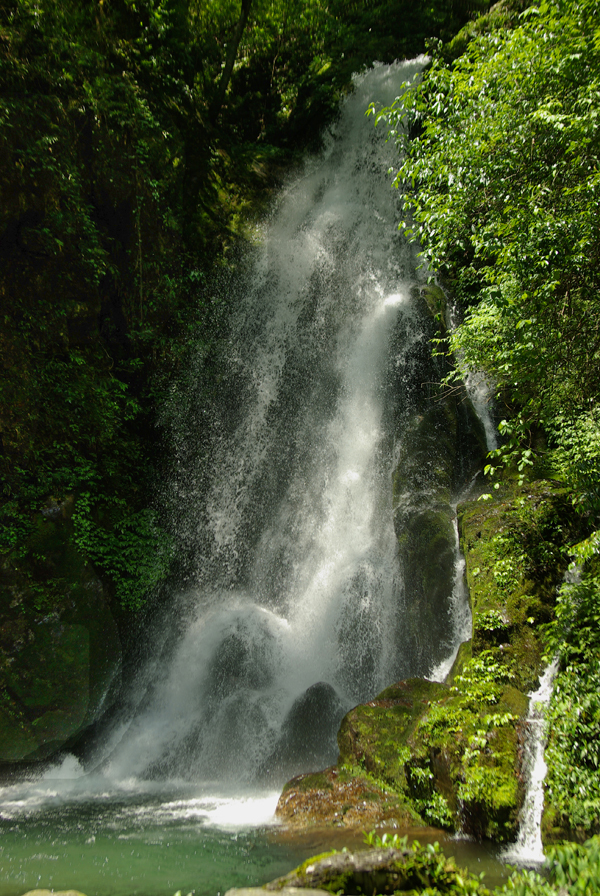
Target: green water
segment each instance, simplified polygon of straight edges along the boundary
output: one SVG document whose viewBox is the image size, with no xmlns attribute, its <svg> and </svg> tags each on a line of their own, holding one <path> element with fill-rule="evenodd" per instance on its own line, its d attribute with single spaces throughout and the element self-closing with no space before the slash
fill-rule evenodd
<svg viewBox="0 0 600 896">
<path fill-rule="evenodd" d="M 34 888 L 77 889 L 89 896 L 165 896 L 180 890 L 184 895 L 191 892 L 199 896 L 220 894 L 230 887 L 260 884 L 287 872 L 297 862 L 298 850 L 293 844 L 273 841 L 267 830 L 259 828 L 219 828 L 208 824 L 198 800 L 161 800 L 154 797 L 120 799 L 99 797 L 93 800 L 44 806 L 20 813 L 12 806 L 11 817 L 0 820 L 0 896 L 18 896 Z"/>
<path fill-rule="evenodd" d="M 30 798 L 14 798 L 0 807 L 0 896 L 19 896 L 32 889 L 77 889 L 90 896 L 172 896 L 177 892 L 199 896 L 217 896 L 231 887 L 260 885 L 285 873 L 310 856 L 329 848 L 357 848 L 362 842 L 361 832 L 335 831 L 291 834 L 272 825 L 247 826 L 252 813 L 264 813 L 269 801 L 234 800 L 148 795 L 117 797 L 108 793 L 66 801 L 48 793 L 42 803 Z M 489 886 L 506 877 L 507 869 L 497 861 L 492 851 L 473 844 L 447 841 L 443 848 L 476 873 L 484 871 Z M 434 832 L 420 832 L 421 841 L 434 839 Z"/>
</svg>

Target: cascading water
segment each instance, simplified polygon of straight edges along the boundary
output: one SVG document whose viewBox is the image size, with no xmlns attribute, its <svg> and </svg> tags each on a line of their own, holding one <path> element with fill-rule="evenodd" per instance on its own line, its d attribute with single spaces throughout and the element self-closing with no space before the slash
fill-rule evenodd
<svg viewBox="0 0 600 896">
<path fill-rule="evenodd" d="M 175 456 L 167 503 L 175 508 L 181 587 L 127 699 L 125 709 L 86 754 L 83 767 L 72 756 L 37 779 L 0 789 L 0 867 L 11 895 L 37 886 L 78 887 L 102 894 L 130 893 L 133 880 L 150 893 L 196 890 L 199 894 L 268 876 L 263 844 L 253 871 L 244 876 L 252 845 L 235 847 L 207 826 L 263 822 L 274 810 L 277 788 L 290 775 L 336 761 L 336 728 L 347 709 L 407 675 L 441 676 L 470 626 L 451 507 L 479 464 L 465 402 L 440 400 L 431 386 L 443 373 L 429 346 L 436 329 L 420 295 L 415 254 L 395 229 L 400 212 L 388 171 L 397 161 L 397 150 L 364 114 L 372 99 L 388 105 L 423 65 L 420 60 L 375 68 L 357 79 L 323 155 L 312 161 L 284 192 L 235 283 L 230 338 L 217 376 L 204 374 L 202 352 L 192 361 L 188 386 L 177 389 L 164 412 L 172 427 Z M 170 844 L 161 859 L 162 871 L 156 865 L 156 844 Z M 57 856 L 55 830 L 64 846 L 64 860 Z M 210 403 L 201 393 L 210 386 Z"/>
<path fill-rule="evenodd" d="M 372 96 L 391 103 L 403 81 L 418 72 L 419 62 L 378 68 L 357 83 L 324 154 L 283 195 L 246 274 L 232 325 L 224 399 L 213 429 L 223 434 L 213 442 L 209 487 L 198 501 L 197 469 L 188 467 L 178 498 L 183 519 L 182 542 L 191 559 L 194 609 L 166 676 L 110 758 L 110 775 L 216 779 L 238 785 L 269 776 L 281 780 L 288 774 L 335 759 L 337 725 L 347 709 L 393 680 L 399 643 L 397 620 L 398 569 L 394 548 L 384 416 L 385 376 L 391 334 L 399 314 L 409 322 L 416 316 L 410 294 L 414 267 L 412 253 L 395 233 L 399 207 L 387 172 L 396 152 L 363 114 Z"/>
<path fill-rule="evenodd" d="M 390 482 L 395 423 L 410 406 L 410 391 L 422 385 L 409 382 L 395 422 L 389 413 L 390 366 L 409 375 L 416 355 L 431 355 L 416 286 L 414 251 L 397 235 L 398 203 L 388 175 L 398 152 L 363 114 L 373 96 L 388 104 L 422 66 L 420 61 L 377 67 L 357 82 L 325 151 L 284 193 L 239 283 L 218 413 L 212 421 L 210 460 L 190 460 L 187 440 L 182 445 L 176 484 L 182 555 L 187 557 L 187 627 L 163 676 L 119 744 L 112 744 L 109 776 L 218 781 L 235 788 L 267 780 L 279 784 L 289 775 L 336 760 L 336 730 L 345 711 L 411 670 L 411 635 L 402 622 L 403 583 L 394 528 Z M 446 655 L 461 638 L 449 622 Z M 193 378 L 183 405 L 187 416 L 198 381 Z M 172 411 L 176 427 L 186 423 Z"/>
</svg>

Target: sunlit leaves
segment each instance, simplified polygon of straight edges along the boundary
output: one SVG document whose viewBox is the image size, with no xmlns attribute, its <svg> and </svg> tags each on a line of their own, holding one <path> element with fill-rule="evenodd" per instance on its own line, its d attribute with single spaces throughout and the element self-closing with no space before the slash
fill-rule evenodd
<svg viewBox="0 0 600 896">
<path fill-rule="evenodd" d="M 485 370 L 516 413 L 511 422 L 514 449 L 531 448 L 532 432 L 541 424 L 561 451 L 555 458 L 575 488 L 579 486 L 577 454 L 581 440 L 564 432 L 580 414 L 589 414 L 600 394 L 600 173 L 600 58 L 596 38 L 596 4 L 589 0 L 551 1 L 528 10 L 514 30 L 493 32 L 476 38 L 452 68 L 436 57 L 420 83 L 383 113 L 401 146 L 403 161 L 395 182 L 404 190 L 410 232 L 421 244 L 429 265 L 445 278 L 464 310 L 463 321 L 450 340 L 462 367 Z"/>
</svg>

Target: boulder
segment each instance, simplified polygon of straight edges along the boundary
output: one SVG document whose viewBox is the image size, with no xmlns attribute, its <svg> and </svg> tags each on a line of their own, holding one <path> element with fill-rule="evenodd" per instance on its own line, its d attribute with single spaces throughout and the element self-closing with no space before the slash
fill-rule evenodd
<svg viewBox="0 0 600 896">
<path fill-rule="evenodd" d="M 277 777 L 282 780 L 293 771 L 305 771 L 323 766 L 334 759 L 337 752 L 336 733 L 340 722 L 344 714 L 344 706 L 335 689 L 329 683 L 319 682 L 311 686 L 295 700 L 283 724 L 280 737 L 275 748 L 261 770 L 261 777 Z"/>
<path fill-rule="evenodd" d="M 266 884 L 265 890 L 280 892 L 289 887 L 295 887 L 325 890 L 329 892 L 354 894 L 365 893 L 385 894 L 407 889 L 412 880 L 412 871 L 407 871 L 406 860 L 412 853 L 408 848 L 385 848 L 366 850 L 357 853 L 335 852 L 309 860 L 286 876 Z"/>
<path fill-rule="evenodd" d="M 57 891 L 45 889 L 37 889 L 32 891 L 28 891 L 24 896 L 85 896 L 80 891 L 72 890 L 61 891 Z"/>
<path fill-rule="evenodd" d="M 287 783 L 278 802 L 276 814 L 280 820 L 296 827 L 328 826 L 367 830 L 380 825 L 409 827 L 422 824 L 418 816 L 401 795 L 363 775 L 357 770 L 348 770 L 334 766 L 317 773 L 310 773 L 297 776 Z"/>
<path fill-rule="evenodd" d="M 0 762 L 36 761 L 47 758 L 69 744 L 111 704 L 119 690 L 121 670 L 121 648 L 118 630 L 102 582 L 72 542 L 69 516 L 70 503 L 52 505 L 39 515 L 23 556 L 5 555 L 0 570 L 0 681 L 2 685 L 0 708 Z"/>
<path fill-rule="evenodd" d="M 399 682 L 387 688 L 372 701 L 357 706 L 344 717 L 338 735 L 338 741 L 340 753 L 339 762 L 348 767 L 362 768 L 376 779 L 397 790 L 407 792 L 407 786 L 402 749 L 406 744 L 418 720 L 426 711 L 430 704 L 448 695 L 448 689 L 442 684 L 419 679 L 413 679 Z"/>
<path fill-rule="evenodd" d="M 437 843 L 423 848 L 416 842 L 409 846 L 406 838 L 393 837 L 387 846 L 381 846 L 352 853 L 346 852 L 332 852 L 310 858 L 289 874 L 265 885 L 264 890 L 283 893 L 289 892 L 289 887 L 322 891 L 344 896 L 355 896 L 359 894 L 430 893 L 479 892 L 480 880 L 457 866 L 452 858 L 444 856 Z"/>
<path fill-rule="evenodd" d="M 260 887 L 233 888 L 225 892 L 225 896 L 265 896 L 265 888 Z M 284 896 L 301 896 L 307 892 L 307 887 L 283 887 L 279 892 Z M 328 891 L 310 888 L 311 896 L 331 896 Z"/>
</svg>

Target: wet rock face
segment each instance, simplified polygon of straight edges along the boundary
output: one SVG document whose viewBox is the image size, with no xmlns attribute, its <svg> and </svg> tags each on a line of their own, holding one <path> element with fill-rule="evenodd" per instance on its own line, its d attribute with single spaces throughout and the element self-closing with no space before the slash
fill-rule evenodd
<svg viewBox="0 0 600 896">
<path fill-rule="evenodd" d="M 399 412 L 396 424 L 396 457 L 392 480 L 393 490 L 394 525 L 399 547 L 399 557 L 403 573 L 404 591 L 402 627 L 407 636 L 410 674 L 426 675 L 447 656 L 450 649 L 452 626 L 452 601 L 456 542 L 453 501 L 483 465 L 486 449 L 483 428 L 464 390 L 452 395 L 425 394 L 424 387 L 416 394 L 408 397 Z M 441 373 L 430 356 L 424 355 L 417 365 L 417 380 L 425 384 L 439 381 Z"/>
<path fill-rule="evenodd" d="M 0 762 L 34 761 L 47 758 L 72 740 L 98 717 L 114 698 L 120 685 L 121 649 L 118 631 L 101 582 L 70 540 L 69 516 L 51 507 L 53 511 L 39 516 L 32 538 L 32 550 L 45 559 L 32 569 L 30 556 L 24 561 L 9 556 L 4 558 L 0 572 Z"/>
<path fill-rule="evenodd" d="M 271 756 L 262 769 L 261 777 L 278 777 L 280 781 L 303 765 L 305 769 L 320 767 L 335 758 L 336 751 L 336 732 L 344 713 L 343 703 L 334 688 L 328 683 L 318 682 L 307 689 L 294 703 L 284 723 L 281 736 Z"/>
</svg>

